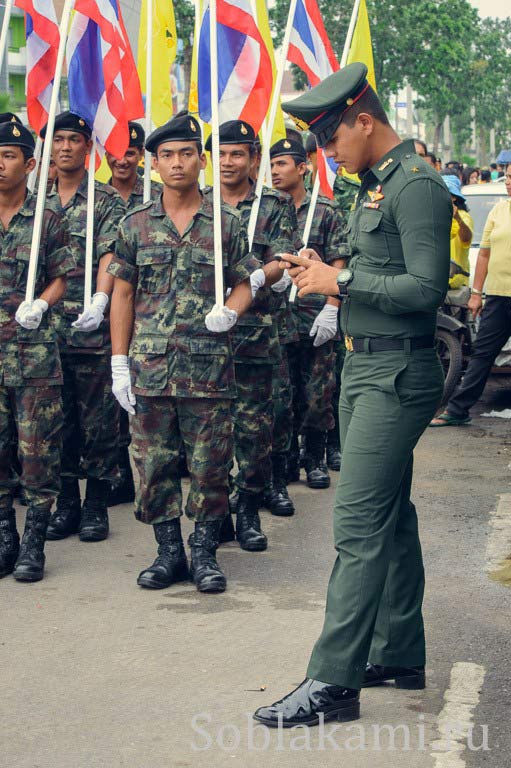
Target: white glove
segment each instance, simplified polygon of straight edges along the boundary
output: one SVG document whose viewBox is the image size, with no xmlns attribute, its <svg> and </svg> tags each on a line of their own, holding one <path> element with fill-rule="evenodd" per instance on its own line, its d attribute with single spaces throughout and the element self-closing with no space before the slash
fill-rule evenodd
<svg viewBox="0 0 511 768">
<path fill-rule="evenodd" d="M 118 401 L 122 408 L 131 414 L 135 414 L 136 399 L 131 390 L 131 380 L 128 362 L 128 357 L 124 355 L 112 355 L 111 359 L 112 381 L 112 392 Z"/>
<path fill-rule="evenodd" d="M 33 330 L 39 327 L 43 315 L 48 309 L 48 303 L 42 299 L 37 299 L 31 303 L 24 300 L 19 306 L 15 314 L 15 319 L 18 323 L 20 325 L 26 329 Z"/>
<path fill-rule="evenodd" d="M 71 324 L 72 326 L 86 332 L 97 330 L 101 324 L 104 318 L 104 312 L 109 300 L 108 295 L 102 292 L 98 292 L 93 295 L 89 308 L 79 315 L 77 320 Z"/>
<path fill-rule="evenodd" d="M 250 276 L 250 282 L 252 294 L 252 299 L 254 299 L 258 290 L 264 286 L 266 281 L 266 276 L 263 269 L 259 268 L 253 272 Z"/>
<path fill-rule="evenodd" d="M 283 275 L 276 283 L 272 284 L 271 289 L 277 293 L 281 293 L 287 290 L 287 288 L 291 285 L 292 281 L 291 277 L 290 277 L 287 269 L 283 271 Z"/>
<path fill-rule="evenodd" d="M 337 332 L 338 308 L 330 304 L 326 304 L 318 314 L 315 319 L 310 332 L 310 336 L 315 336 L 313 346 L 317 347 L 325 343 L 334 337 Z"/>
<path fill-rule="evenodd" d="M 236 324 L 238 317 L 237 312 L 226 307 L 215 304 L 212 310 L 206 315 L 205 324 L 208 330 L 215 333 L 227 332 Z"/>
</svg>

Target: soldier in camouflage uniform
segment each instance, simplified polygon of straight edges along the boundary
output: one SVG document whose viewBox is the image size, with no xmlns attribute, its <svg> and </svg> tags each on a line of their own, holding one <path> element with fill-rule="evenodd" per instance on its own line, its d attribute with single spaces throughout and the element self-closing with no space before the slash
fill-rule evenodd
<svg viewBox="0 0 511 768">
<path fill-rule="evenodd" d="M 220 592 L 226 588 L 226 580 L 216 560 L 220 526 L 228 508 L 228 475 L 232 454 L 231 402 L 236 393 L 232 352 L 228 331 L 252 301 L 249 277 L 258 261 L 248 254 L 246 239 L 238 213 L 226 207 L 221 210 L 225 288 L 233 288 L 226 307 L 216 307 L 206 316 L 215 299 L 212 199 L 199 191 L 197 178 L 207 159 L 202 152 L 200 126 L 193 117 L 182 113 L 153 133 L 146 143 L 164 183 L 164 195 L 127 214 L 120 226 L 115 256 L 108 271 L 116 278 L 112 304 L 112 363 L 113 391 L 123 407 L 132 413 L 133 454 L 140 477 L 136 506 L 136 519 L 153 525 L 159 547 L 157 560 L 137 577 L 139 586 L 159 589 L 188 577 L 188 567 L 181 534 L 182 495 L 178 466 L 180 437 L 184 439 L 191 482 L 185 513 L 196 523 L 190 538 L 192 576 L 199 591 Z"/>
<path fill-rule="evenodd" d="M 144 202 L 144 179 L 138 173 L 140 162 L 144 159 L 145 131 L 139 123 L 130 120 L 128 124 L 130 140 L 128 148 L 122 159 L 117 159 L 107 151 L 106 160 L 113 174 L 108 183 L 116 189 L 125 202 L 127 210 L 131 210 Z M 108 506 L 133 502 L 135 497 L 135 490 L 130 461 L 129 448 L 131 440 L 128 414 L 122 407 L 120 411 L 118 464 L 120 477 L 118 482 L 113 486 L 108 499 Z M 162 185 L 152 180 L 150 193 L 151 199 L 161 195 Z"/>
<path fill-rule="evenodd" d="M 56 117 L 53 141 L 53 154 L 58 171 L 58 179 L 47 198 L 69 221 L 72 243 L 77 259 L 76 269 L 68 276 L 66 297 L 55 309 L 52 320 L 59 339 L 64 378 L 63 397 L 64 418 L 61 490 L 47 533 L 49 540 L 62 539 L 78 531 L 81 541 L 100 541 L 108 536 L 107 500 L 111 483 L 117 478 L 117 467 L 119 408 L 111 394 L 110 367 L 110 343 L 107 307 L 114 279 L 105 272 L 114 249 L 118 223 L 125 211 L 123 201 L 112 187 L 95 182 L 92 284 L 95 288 L 90 307 L 83 313 L 88 175 L 85 169 L 85 159 L 91 147 L 91 130 L 82 118 L 70 112 L 65 112 Z M 79 488 L 79 477 L 87 477 L 86 496 L 82 509 Z"/>
<path fill-rule="evenodd" d="M 261 551 L 267 548 L 267 539 L 262 531 L 258 510 L 262 503 L 262 494 L 271 481 L 271 454 L 273 411 L 272 406 L 272 386 L 274 367 L 280 363 L 280 354 L 277 325 L 273 316 L 280 303 L 280 298 L 269 286 L 283 276 L 274 255 L 292 248 L 292 232 L 288 201 L 282 194 L 264 187 L 252 247 L 260 268 L 251 278 L 254 298 L 254 304 L 233 330 L 231 336 L 235 360 L 237 395 L 234 405 L 234 442 L 238 471 L 235 481 L 238 492 L 233 510 L 236 514 L 236 537 L 241 547 L 249 551 Z M 234 120 L 222 124 L 219 128 L 221 193 L 222 199 L 240 212 L 243 221 L 247 226 L 255 197 L 254 184 L 250 177 L 251 167 L 256 154 L 254 129 L 246 121 Z M 211 151 L 211 137 L 206 143 L 206 150 Z M 229 538 L 224 532 L 224 540 Z"/>
<path fill-rule="evenodd" d="M 332 399 L 335 383 L 335 350 L 332 340 L 337 334 L 337 318 L 339 302 L 333 298 L 326 299 L 321 296 L 311 295 L 301 299 L 297 297 L 293 305 L 300 338 L 299 342 L 289 345 L 288 353 L 293 391 L 293 402 L 295 422 L 295 434 L 303 433 L 305 437 L 305 467 L 307 475 L 307 485 L 312 488 L 324 488 L 329 486 L 330 480 L 327 469 L 323 462 L 327 431 L 334 426 Z M 277 143 L 271 149 L 272 179 L 275 186 L 291 194 L 296 206 L 299 233 L 304 231 L 311 195 L 305 188 L 306 158 L 305 150 L 300 142 L 286 140 Z M 346 248 L 343 232 L 343 220 L 332 203 L 326 198 L 319 196 L 308 243 L 326 263 L 342 266 Z"/>
<path fill-rule="evenodd" d="M 44 212 L 35 288 L 37 299 L 30 304 L 25 299 L 36 200 L 27 190 L 27 177 L 34 167 L 34 140 L 29 130 L 17 123 L 5 123 L 0 126 L 0 314 L 0 578 L 13 571 L 19 581 L 36 581 L 43 578 L 45 536 L 51 508 L 60 486 L 60 450 L 62 419 L 61 391 L 62 372 L 55 333 L 50 325 L 48 308 L 61 298 L 65 290 L 66 276 L 75 266 L 69 246 L 69 232 L 66 220 L 60 218 L 49 203 Z M 24 533 L 20 548 L 12 499 L 18 480 L 12 476 L 13 427 L 18 432 L 18 456 L 21 468 L 20 482 L 28 506 Z"/>
</svg>

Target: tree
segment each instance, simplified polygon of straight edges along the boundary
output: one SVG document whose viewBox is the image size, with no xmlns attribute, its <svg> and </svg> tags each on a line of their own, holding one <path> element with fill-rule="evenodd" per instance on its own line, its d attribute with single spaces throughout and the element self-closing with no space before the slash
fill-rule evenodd
<svg viewBox="0 0 511 768">
<path fill-rule="evenodd" d="M 174 8 L 176 23 L 176 30 L 178 37 L 183 42 L 183 47 L 176 58 L 177 62 L 183 65 L 184 75 L 184 90 L 187 95 L 189 93 L 191 68 L 193 49 L 193 45 L 195 18 L 195 5 L 189 0 L 174 0 Z"/>
</svg>

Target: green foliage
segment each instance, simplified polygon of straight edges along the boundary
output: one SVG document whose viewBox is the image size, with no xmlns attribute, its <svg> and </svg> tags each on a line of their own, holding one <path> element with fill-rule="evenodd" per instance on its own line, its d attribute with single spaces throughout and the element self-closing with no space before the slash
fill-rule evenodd
<svg viewBox="0 0 511 768">
<path fill-rule="evenodd" d="M 9 108 L 11 99 L 10 94 L 6 93 L 0 93 L 0 112 L 10 111 L 9 110 Z"/>
</svg>

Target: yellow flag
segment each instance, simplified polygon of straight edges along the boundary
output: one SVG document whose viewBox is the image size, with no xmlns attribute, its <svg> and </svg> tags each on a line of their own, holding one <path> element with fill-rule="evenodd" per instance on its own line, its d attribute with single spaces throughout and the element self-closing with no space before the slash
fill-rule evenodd
<svg viewBox="0 0 511 768">
<path fill-rule="evenodd" d="M 376 85 L 374 63 L 372 45 L 369 21 L 366 3 L 366 0 L 361 0 L 358 12 L 357 20 L 347 60 L 347 64 L 354 62 L 362 62 L 367 66 L 368 70 L 367 80 L 376 92 Z"/>
<path fill-rule="evenodd" d="M 173 115 L 171 68 L 176 57 L 177 45 L 177 37 L 173 4 L 171 0 L 152 0 L 153 6 L 152 63 L 152 97 L 151 118 L 154 126 L 160 126 L 169 120 Z M 138 63 L 137 67 L 143 92 L 145 94 L 146 76 L 147 11 L 147 0 L 142 0 L 140 20 L 138 50 Z"/>
<path fill-rule="evenodd" d="M 271 61 L 273 76 L 273 83 L 275 87 L 276 75 L 276 67 L 274 49 L 269 24 L 267 8 L 265 0 L 256 0 L 255 5 L 256 5 L 257 25 L 264 42 L 267 48 Z M 280 140 L 286 138 L 286 132 L 283 113 L 280 105 L 277 110 L 271 141 L 271 145 Z"/>
</svg>

